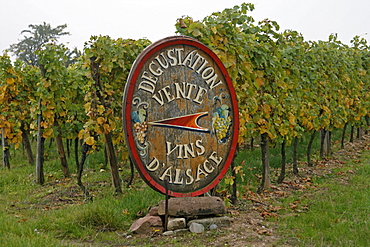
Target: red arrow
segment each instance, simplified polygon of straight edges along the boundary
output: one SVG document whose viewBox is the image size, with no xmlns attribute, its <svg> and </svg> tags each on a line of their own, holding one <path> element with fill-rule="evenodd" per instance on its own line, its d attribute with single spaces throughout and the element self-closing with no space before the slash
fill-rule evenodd
<svg viewBox="0 0 370 247">
<path fill-rule="evenodd" d="M 209 131 L 208 129 L 201 127 L 197 124 L 198 119 L 203 116 L 208 115 L 208 112 L 202 112 L 200 113 L 192 114 L 178 117 L 170 118 L 153 122 L 149 122 L 148 125 L 151 125 L 161 127 L 168 127 L 181 128 L 191 130 L 202 131 L 206 132 Z"/>
</svg>

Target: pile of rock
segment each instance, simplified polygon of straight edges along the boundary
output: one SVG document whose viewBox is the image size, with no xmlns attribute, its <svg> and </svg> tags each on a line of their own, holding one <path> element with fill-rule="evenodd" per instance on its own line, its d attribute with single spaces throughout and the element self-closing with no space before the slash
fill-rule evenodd
<svg viewBox="0 0 370 247">
<path fill-rule="evenodd" d="M 165 201 L 161 201 L 158 207 L 152 208 L 146 216 L 135 221 L 130 228 L 130 232 L 141 234 L 151 234 L 154 232 L 163 232 L 164 235 L 169 235 L 181 231 L 190 231 L 196 233 L 201 233 L 207 230 L 214 230 L 221 227 L 229 227 L 233 219 L 223 215 L 227 213 L 227 212 L 224 202 L 218 197 L 185 197 L 181 198 L 171 198 L 168 202 L 168 217 L 167 232 L 164 232 Z"/>
</svg>

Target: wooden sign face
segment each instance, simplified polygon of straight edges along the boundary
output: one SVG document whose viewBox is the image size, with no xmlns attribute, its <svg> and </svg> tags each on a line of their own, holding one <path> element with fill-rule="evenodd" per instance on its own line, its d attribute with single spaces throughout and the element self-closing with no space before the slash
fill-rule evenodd
<svg viewBox="0 0 370 247">
<path fill-rule="evenodd" d="M 239 122 L 236 96 L 230 79 L 225 68 L 217 56 L 208 48 L 196 40 L 186 36 L 173 36 L 154 43 L 144 50 L 136 60 L 131 70 L 125 89 L 123 107 L 123 121 L 126 139 L 131 157 L 143 179 L 153 188 L 165 194 L 165 180 L 168 182 L 169 195 L 177 197 L 188 196 L 195 196 L 203 194 L 215 186 L 224 176 L 233 160 L 237 143 Z"/>
</svg>

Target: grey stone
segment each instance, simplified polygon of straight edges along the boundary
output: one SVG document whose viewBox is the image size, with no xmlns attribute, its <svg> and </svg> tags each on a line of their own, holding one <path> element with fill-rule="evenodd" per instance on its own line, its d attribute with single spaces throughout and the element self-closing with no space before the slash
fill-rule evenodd
<svg viewBox="0 0 370 247">
<path fill-rule="evenodd" d="M 186 227 L 186 222 L 185 218 L 170 218 L 168 219 L 167 230 L 173 230 L 182 229 Z"/>
<path fill-rule="evenodd" d="M 159 230 L 163 230 L 163 226 L 161 218 L 158 216 L 152 216 L 148 215 L 144 217 L 139 219 L 132 224 L 129 230 L 130 231 L 134 233 L 143 234 L 148 234 L 153 232 L 153 230 L 155 231 Z"/>
<path fill-rule="evenodd" d="M 203 233 L 204 231 L 204 226 L 201 224 L 199 224 L 194 222 L 190 224 L 189 228 L 190 232 L 195 233 Z"/>
<path fill-rule="evenodd" d="M 179 229 L 173 231 L 176 233 L 185 232 L 187 232 L 190 230 L 186 228 L 183 229 Z"/>
<path fill-rule="evenodd" d="M 172 231 L 169 231 L 163 232 L 163 235 L 166 236 L 173 235 L 174 233 L 174 231 L 170 230 Z"/>
<path fill-rule="evenodd" d="M 215 224 L 212 224 L 209 226 L 209 230 L 215 230 L 219 227 Z"/>
<path fill-rule="evenodd" d="M 230 226 L 233 219 L 226 216 L 222 216 L 220 217 L 213 217 L 209 218 L 195 219 L 188 222 L 188 226 L 189 228 L 192 223 L 197 223 L 202 224 L 205 228 L 209 229 L 211 225 L 215 224 L 218 227 L 228 227 Z"/>
<path fill-rule="evenodd" d="M 227 211 L 224 203 L 222 199 L 218 197 L 180 197 L 176 198 L 170 198 L 168 202 L 168 214 L 171 216 L 197 216 L 206 215 L 225 214 Z M 165 215 L 165 201 L 160 201 L 158 209 L 158 215 Z"/>
<path fill-rule="evenodd" d="M 154 207 L 150 208 L 150 209 L 148 214 L 152 216 L 159 216 L 158 213 L 158 207 Z"/>
</svg>

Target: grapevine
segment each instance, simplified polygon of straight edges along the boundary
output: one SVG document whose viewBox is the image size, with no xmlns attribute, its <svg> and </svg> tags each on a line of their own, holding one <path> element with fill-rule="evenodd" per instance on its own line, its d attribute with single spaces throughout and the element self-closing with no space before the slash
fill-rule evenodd
<svg viewBox="0 0 370 247">
<path fill-rule="evenodd" d="M 254 9 L 254 4 L 243 4 L 220 12 L 214 13 L 200 21 L 195 21 L 190 17 L 186 16 L 179 19 L 176 28 L 179 34 L 190 36 L 197 39 L 208 46 L 217 54 L 224 64 L 234 84 L 239 103 L 240 129 L 239 143 L 243 144 L 249 138 L 255 138 L 259 136 L 264 139 L 262 149 L 268 147 L 268 142 L 289 144 L 301 136 L 304 132 L 329 131 L 335 128 L 341 128 L 348 123 L 357 126 L 366 126 L 366 119 L 369 123 L 369 47 L 365 39 L 355 37 L 352 41 L 353 47 L 346 46 L 338 40 L 336 34 L 329 36 L 329 41 L 305 41 L 300 33 L 290 30 L 280 33 L 279 26 L 276 22 L 266 19 L 255 24 L 253 18 L 246 13 Z M 214 114 L 214 129 L 219 139 L 224 137 L 225 131 L 218 130 L 222 125 L 217 114 Z M 269 187 L 268 169 L 269 164 L 263 162 L 263 181 L 265 189 Z"/>
<path fill-rule="evenodd" d="M 239 103 L 240 129 L 239 143 L 247 142 L 249 138 L 254 138 L 267 134 L 269 140 L 277 144 L 285 142 L 289 145 L 291 141 L 307 133 L 349 126 L 364 127 L 369 120 L 370 98 L 370 71 L 369 46 L 366 40 L 357 36 L 347 45 L 340 42 L 335 35 L 331 35 L 327 41 L 306 41 L 302 35 L 295 31 L 289 30 L 280 33 L 276 22 L 267 20 L 256 23 L 247 13 L 255 8 L 252 4 L 243 4 L 208 16 L 200 21 L 195 21 L 190 17 L 182 17 L 176 25 L 178 33 L 196 38 L 212 49 L 223 62 L 233 82 Z M 37 53 L 44 68 L 42 77 L 39 69 L 19 62 L 12 63 L 8 55 L 0 56 L 0 127 L 8 141 L 16 147 L 24 141 L 23 133 L 35 134 L 37 113 L 43 112 L 43 137 L 47 139 L 55 138 L 60 131 L 63 138 L 75 138 L 77 132 L 82 140 L 91 147 L 91 152 L 100 149 L 107 139 L 101 137 L 111 135 L 117 154 L 122 161 L 129 159 L 121 123 L 122 119 L 122 97 L 123 89 L 133 62 L 143 49 L 151 42 L 147 40 L 113 39 L 107 36 L 95 36 L 86 42 L 83 57 L 73 66 L 65 67 L 65 57 L 66 47 L 50 43 Z M 212 132 L 220 143 L 226 143 L 230 137 L 231 118 L 226 105 L 220 104 L 212 114 Z M 138 148 L 145 148 L 148 131 L 146 112 L 137 105 L 137 110 L 132 117 Z M 92 58 L 98 69 L 99 77 L 93 78 L 90 67 Z M 42 106 L 38 108 L 38 98 L 42 98 Z"/>
</svg>

